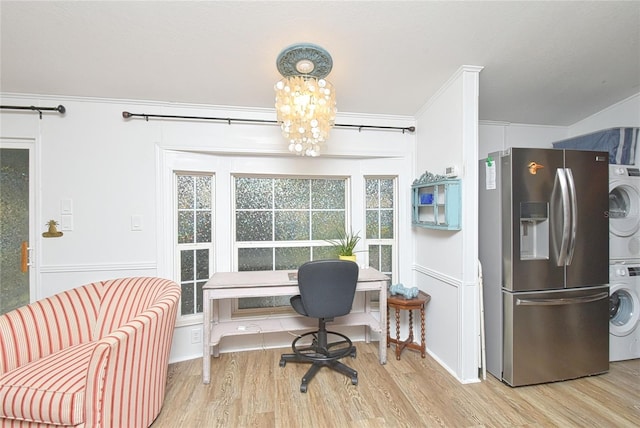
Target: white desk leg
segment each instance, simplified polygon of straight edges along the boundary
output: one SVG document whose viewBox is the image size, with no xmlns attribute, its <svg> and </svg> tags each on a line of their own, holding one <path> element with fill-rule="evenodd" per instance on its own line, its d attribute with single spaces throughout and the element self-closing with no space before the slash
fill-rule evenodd
<svg viewBox="0 0 640 428">
<path fill-rule="evenodd" d="M 379 306 L 380 328 L 381 328 L 379 344 L 379 359 L 381 364 L 386 364 L 387 360 L 387 342 L 386 338 L 387 326 L 387 283 L 388 282 L 384 281 L 381 286 L 379 294 Z"/>
<path fill-rule="evenodd" d="M 202 380 L 204 384 L 209 384 L 211 375 L 210 371 L 211 359 L 210 345 L 211 341 L 211 306 L 212 302 L 210 298 L 208 290 L 203 290 L 203 299 L 204 303 L 203 312 L 203 367 Z"/>
<path fill-rule="evenodd" d="M 212 334 L 215 328 L 219 326 L 219 316 L 220 312 L 219 307 L 219 300 L 215 298 L 212 302 L 212 314 L 211 319 L 212 323 L 211 330 Z M 219 343 L 210 347 L 211 354 L 216 358 L 219 357 Z"/>
<path fill-rule="evenodd" d="M 365 313 L 370 316 L 372 316 L 371 292 L 367 291 L 364 291 L 365 307 Z M 369 326 L 365 326 L 364 330 L 365 338 L 365 343 L 370 343 L 372 334 L 372 328 L 370 324 Z"/>
</svg>

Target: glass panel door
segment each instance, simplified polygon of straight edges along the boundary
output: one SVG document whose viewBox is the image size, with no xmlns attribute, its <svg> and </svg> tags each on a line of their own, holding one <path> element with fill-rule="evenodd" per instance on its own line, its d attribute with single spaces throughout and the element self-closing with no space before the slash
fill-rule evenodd
<svg viewBox="0 0 640 428">
<path fill-rule="evenodd" d="M 31 150 L 27 148 L 20 148 L 10 143 L 3 143 L 0 147 L 0 313 L 5 313 L 11 310 L 29 303 L 31 294 L 30 283 L 30 271 L 28 263 L 29 254 L 30 194 L 30 162 Z"/>
</svg>

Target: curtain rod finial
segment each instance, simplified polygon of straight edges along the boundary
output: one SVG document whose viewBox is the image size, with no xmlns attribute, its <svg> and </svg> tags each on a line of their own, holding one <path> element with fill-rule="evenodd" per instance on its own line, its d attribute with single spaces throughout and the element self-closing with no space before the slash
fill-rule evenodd
<svg viewBox="0 0 640 428">
<path fill-rule="evenodd" d="M 56 109 L 60 114 L 65 114 L 66 112 L 66 108 L 62 105 L 58 105 Z"/>
<path fill-rule="evenodd" d="M 122 117 L 126 119 L 130 118 L 132 116 L 130 112 L 124 111 L 122 113 Z"/>
</svg>

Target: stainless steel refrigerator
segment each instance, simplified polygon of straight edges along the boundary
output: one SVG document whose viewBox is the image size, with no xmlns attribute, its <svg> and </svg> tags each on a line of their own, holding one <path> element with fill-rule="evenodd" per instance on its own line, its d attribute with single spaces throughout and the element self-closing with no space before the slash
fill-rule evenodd
<svg viewBox="0 0 640 428">
<path fill-rule="evenodd" d="M 609 367 L 608 280 L 609 247 L 608 208 L 608 154 L 604 152 L 546 149 L 512 148 L 502 152 L 493 153 L 479 163 L 479 256 L 482 263 L 486 361 L 487 371 L 511 386 L 518 386 L 564 380 L 607 372 Z"/>
</svg>

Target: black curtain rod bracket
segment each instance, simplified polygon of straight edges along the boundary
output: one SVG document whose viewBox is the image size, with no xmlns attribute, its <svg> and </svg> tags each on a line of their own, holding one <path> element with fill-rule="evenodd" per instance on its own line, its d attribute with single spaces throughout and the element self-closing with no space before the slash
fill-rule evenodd
<svg viewBox="0 0 640 428">
<path fill-rule="evenodd" d="M 21 110 L 26 110 L 37 111 L 39 114 L 39 118 L 42 119 L 42 115 L 43 111 L 55 111 L 61 114 L 66 114 L 66 109 L 63 105 L 59 105 L 56 107 L 47 107 L 25 106 L 7 106 L 1 105 L 0 109 Z"/>
<path fill-rule="evenodd" d="M 150 118 L 165 119 L 178 119 L 201 120 L 208 120 L 225 122 L 230 125 L 234 122 L 249 124 L 264 124 L 279 125 L 280 123 L 274 120 L 253 119 L 231 118 L 197 116 L 165 115 L 138 113 L 131 113 L 123 110 L 122 117 L 125 119 L 140 117 L 145 119 L 147 122 Z M 403 135 L 406 132 L 415 132 L 415 126 L 405 127 L 381 126 L 367 125 L 335 124 L 334 127 L 347 128 L 357 128 L 360 133 L 364 129 L 397 130 L 402 131 Z"/>
</svg>

